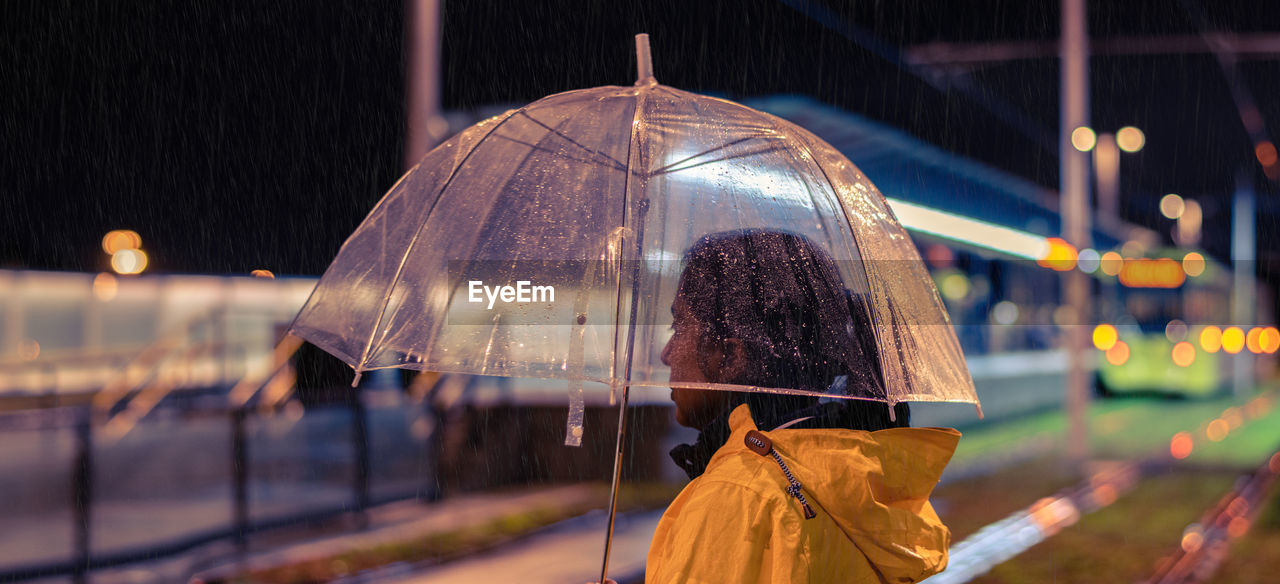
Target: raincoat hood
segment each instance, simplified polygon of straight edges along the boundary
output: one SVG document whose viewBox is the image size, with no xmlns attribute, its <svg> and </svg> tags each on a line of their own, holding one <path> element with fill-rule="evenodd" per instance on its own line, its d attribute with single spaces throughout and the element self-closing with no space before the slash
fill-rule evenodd
<svg viewBox="0 0 1280 584">
<path fill-rule="evenodd" d="M 828 514 L 887 582 L 915 581 L 945 568 L 951 535 L 927 501 L 957 445 L 961 434 L 952 428 L 897 428 L 870 432 L 838 429 L 778 430 L 764 433 L 804 487 L 816 512 Z M 740 407 L 730 415 L 731 437 L 721 452 L 727 457 L 743 451 L 755 456 L 744 444 L 746 432 L 756 428 L 746 407 Z"/>
<path fill-rule="evenodd" d="M 829 522 L 857 549 L 881 582 L 916 582 L 945 569 L 951 535 L 927 500 L 958 443 L 960 432 L 949 428 L 897 428 L 871 432 L 843 429 L 784 429 L 764 432 L 797 481 L 817 515 L 813 520 L 804 520 L 800 503 L 792 497 L 785 498 L 790 508 L 783 511 L 784 524 L 773 527 L 777 530 L 813 529 Z M 790 483 L 775 460 L 750 450 L 743 440 L 756 426 L 746 405 L 737 407 L 730 416 L 730 438 L 708 463 L 707 476 L 743 478 L 752 490 L 767 494 L 771 488 L 785 494 Z"/>
</svg>

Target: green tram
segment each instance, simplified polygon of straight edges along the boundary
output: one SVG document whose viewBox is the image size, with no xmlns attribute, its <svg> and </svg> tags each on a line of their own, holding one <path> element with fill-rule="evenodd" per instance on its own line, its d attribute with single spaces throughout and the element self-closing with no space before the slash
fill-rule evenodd
<svg viewBox="0 0 1280 584">
<path fill-rule="evenodd" d="M 1161 249 L 1138 259 L 1111 260 L 1116 263 L 1100 271 L 1099 309 L 1100 323 L 1094 328 L 1093 341 L 1098 352 L 1096 381 L 1099 395 L 1150 393 L 1190 397 L 1209 396 L 1228 387 L 1230 376 L 1230 352 L 1248 351 L 1230 339 L 1224 348 L 1223 331 L 1229 319 L 1231 279 L 1227 268 L 1196 252 L 1183 249 Z M 1244 331 L 1238 329 L 1227 336 L 1239 334 L 1242 343 Z"/>
</svg>

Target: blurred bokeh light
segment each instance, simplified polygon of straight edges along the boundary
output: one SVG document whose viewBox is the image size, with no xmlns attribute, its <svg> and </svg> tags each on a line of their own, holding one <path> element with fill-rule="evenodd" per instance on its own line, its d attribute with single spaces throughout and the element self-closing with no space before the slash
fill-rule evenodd
<svg viewBox="0 0 1280 584">
<path fill-rule="evenodd" d="M 138 249 L 120 249 L 113 253 L 111 259 L 111 265 L 113 270 L 122 275 L 133 275 L 138 274 L 145 270 L 148 264 L 148 257 L 144 252 Z"/>
<path fill-rule="evenodd" d="M 140 236 L 134 231 L 130 230 L 114 230 L 107 233 L 102 240 L 102 250 L 109 255 L 113 255 L 122 250 L 139 248 L 141 244 Z"/>
<path fill-rule="evenodd" d="M 1126 126 L 1117 131 L 1115 138 L 1117 145 L 1121 150 L 1131 153 L 1136 152 L 1142 149 L 1145 143 L 1145 136 L 1142 131 L 1135 127 L 1131 126 Z"/>
</svg>

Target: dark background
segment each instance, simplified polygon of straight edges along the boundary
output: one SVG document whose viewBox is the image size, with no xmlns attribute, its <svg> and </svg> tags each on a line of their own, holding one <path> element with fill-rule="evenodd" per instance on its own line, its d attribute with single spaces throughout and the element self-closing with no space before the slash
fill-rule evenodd
<svg viewBox="0 0 1280 584">
<path fill-rule="evenodd" d="M 104 270 L 108 265 L 99 240 L 109 229 L 135 229 L 151 259 L 150 272 L 246 273 L 262 267 L 280 274 L 318 274 L 380 196 L 399 177 L 404 120 L 403 5 L 400 1 L 250 2 L 61 2 L 8 0 L 0 4 L 0 140 L 5 152 L 0 168 L 0 267 L 65 270 Z M 733 98 L 776 93 L 801 93 L 906 130 L 929 142 L 1057 189 L 1058 66 L 1053 57 L 1009 61 L 970 69 L 911 70 L 900 63 L 904 47 L 937 41 L 965 43 L 1056 39 L 1059 20 L 1057 0 L 900 1 L 470 2 L 443 0 L 442 92 L 445 109 L 466 110 L 496 103 L 521 104 L 554 92 L 606 84 L 630 85 L 635 75 L 632 34 L 651 33 L 656 77 L 664 84 Z M 1135 124 L 1147 133 L 1147 148 L 1122 160 L 1124 218 L 1168 233 L 1173 223 L 1159 216 L 1156 202 L 1167 191 L 1198 199 L 1205 206 L 1205 247 L 1222 260 L 1229 256 L 1230 194 L 1240 169 L 1259 192 L 1259 247 L 1265 275 L 1273 273 L 1278 232 L 1274 182 L 1264 177 L 1215 56 L 1201 51 L 1188 54 L 1096 56 L 1091 61 L 1093 121 L 1101 131 Z M 1205 31 L 1280 34 L 1280 21 L 1270 3 L 1172 1 L 1089 2 L 1091 36 L 1096 38 L 1192 35 Z M 1267 125 L 1280 124 L 1280 66 L 1274 56 L 1241 60 L 1239 70 Z"/>
</svg>

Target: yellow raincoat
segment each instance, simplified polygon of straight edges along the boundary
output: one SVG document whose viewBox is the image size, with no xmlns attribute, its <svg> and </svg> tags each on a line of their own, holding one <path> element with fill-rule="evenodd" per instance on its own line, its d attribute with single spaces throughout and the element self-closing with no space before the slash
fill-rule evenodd
<svg viewBox="0 0 1280 584">
<path fill-rule="evenodd" d="M 783 429 L 764 433 L 791 471 L 817 516 L 806 521 L 799 501 L 787 493 L 789 482 L 775 459 L 749 450 L 744 442 L 747 432 L 757 428 L 745 404 L 730 413 L 730 438 L 713 456 L 704 473 L 684 488 L 660 519 L 648 554 L 645 581 L 650 584 L 685 583 L 690 584 L 778 582 L 797 583 L 913 583 L 945 569 L 950 535 L 927 500 L 955 449 L 961 433 L 947 428 L 900 428 L 870 432 L 841 429 Z"/>
</svg>

